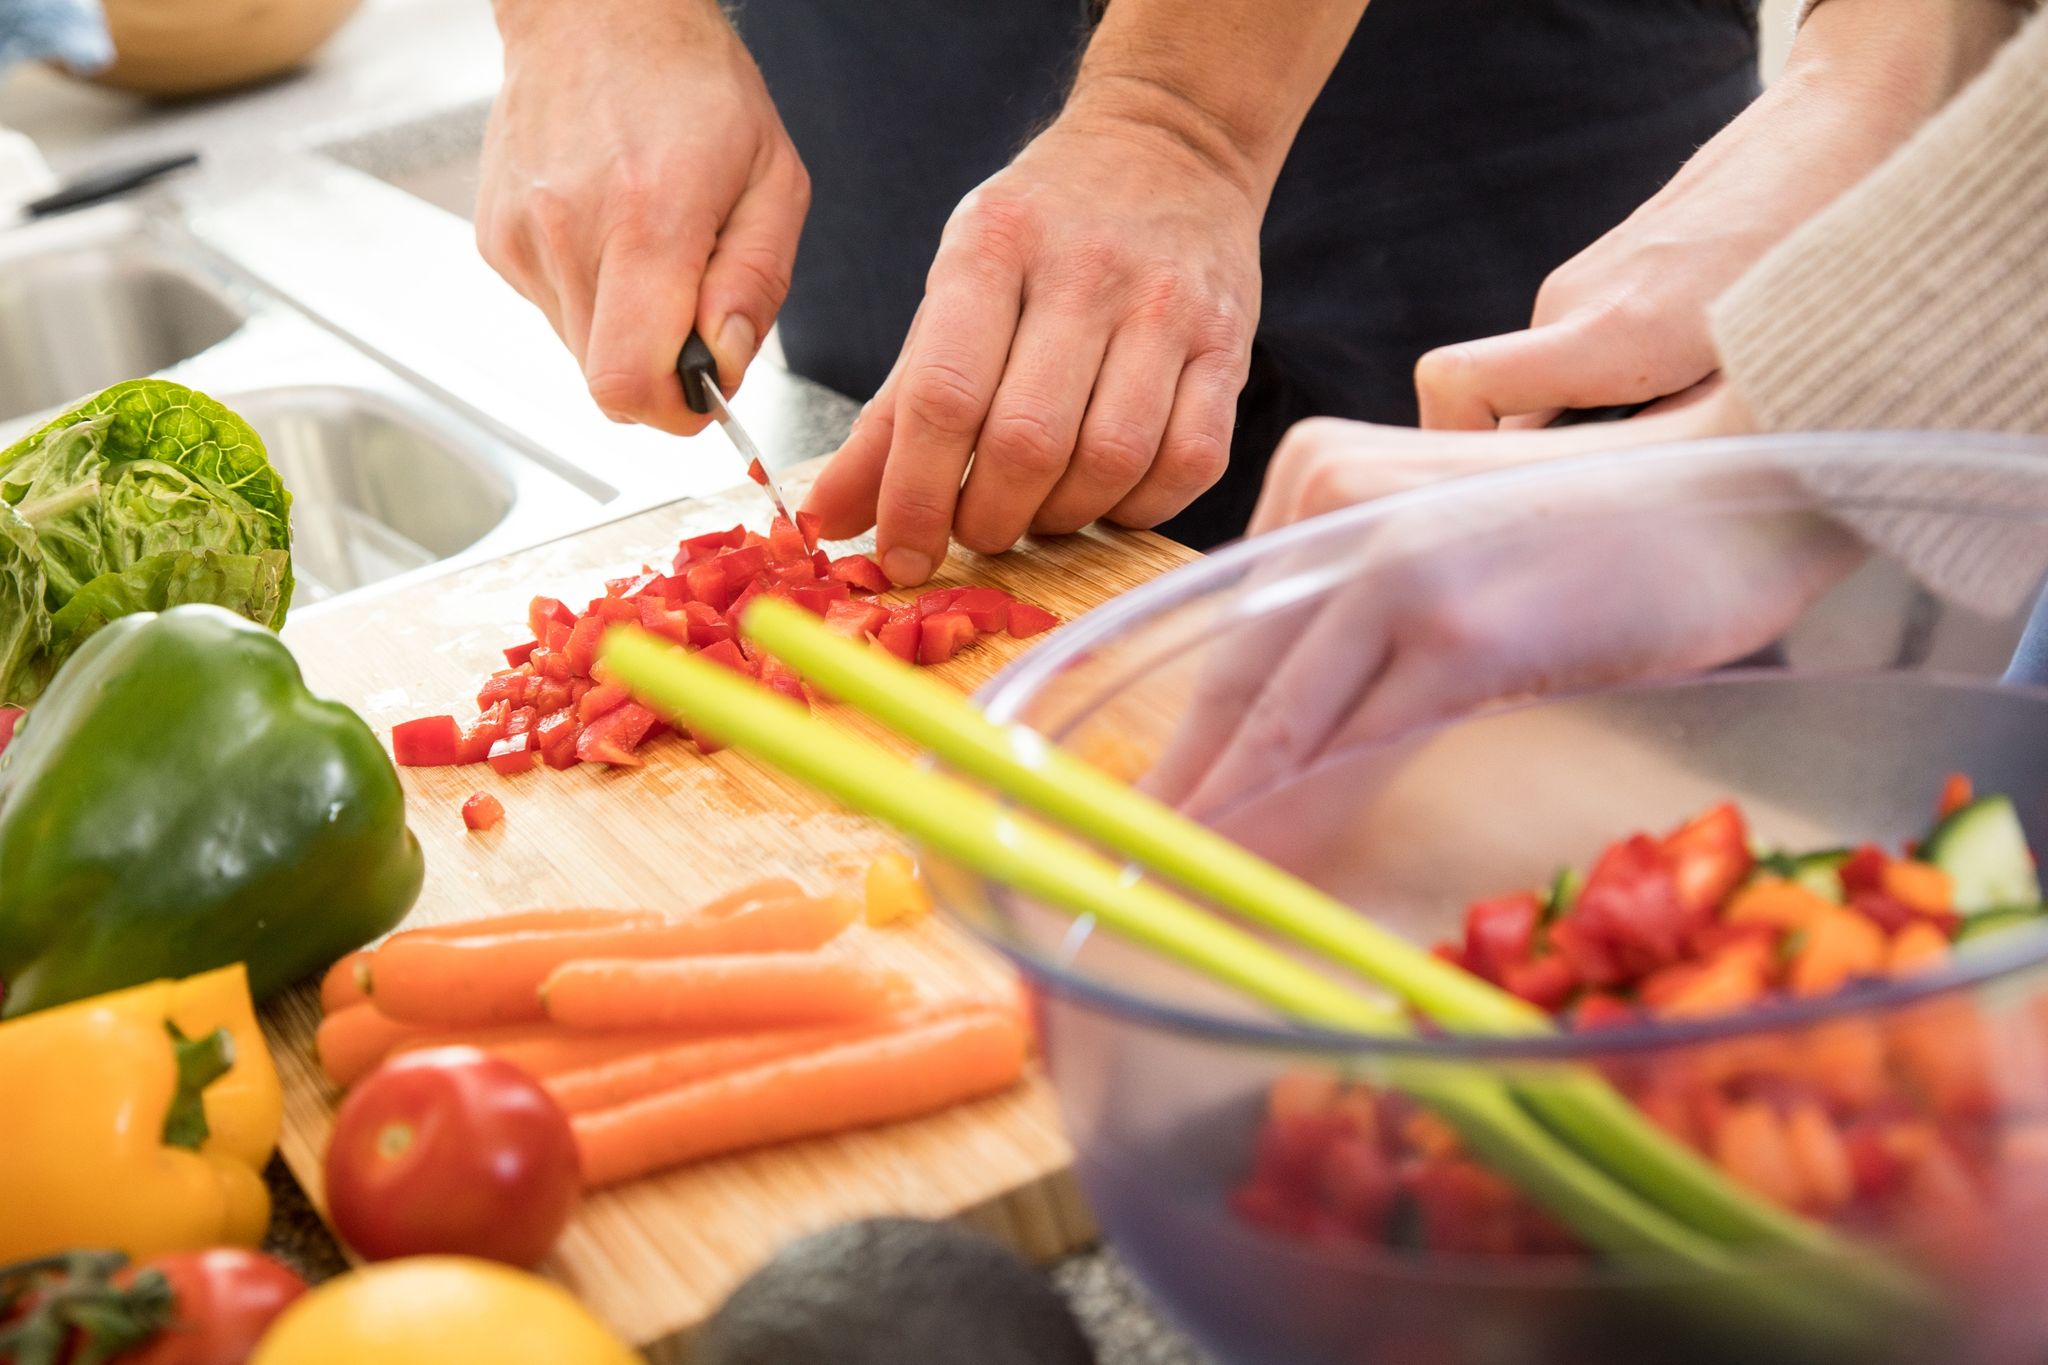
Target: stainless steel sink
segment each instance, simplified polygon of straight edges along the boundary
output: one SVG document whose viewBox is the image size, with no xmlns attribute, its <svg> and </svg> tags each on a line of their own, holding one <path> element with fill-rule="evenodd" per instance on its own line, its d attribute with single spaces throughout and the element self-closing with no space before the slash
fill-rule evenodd
<svg viewBox="0 0 2048 1365">
<path fill-rule="evenodd" d="M 112 225 L 118 220 L 88 219 L 84 232 L 25 229 L 0 259 L 0 420 L 51 408 L 121 380 L 160 371 L 203 352 L 235 333 L 246 319 L 241 309 L 202 275 L 148 236 Z"/>
</svg>

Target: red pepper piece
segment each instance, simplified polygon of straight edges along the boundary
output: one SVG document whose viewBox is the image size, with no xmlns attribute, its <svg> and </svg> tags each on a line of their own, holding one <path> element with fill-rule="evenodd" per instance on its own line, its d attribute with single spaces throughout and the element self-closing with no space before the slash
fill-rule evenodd
<svg viewBox="0 0 2048 1365">
<path fill-rule="evenodd" d="M 820 617 L 825 616 L 833 604 L 848 601 L 851 589 L 845 584 L 837 581 L 817 582 L 813 581 L 789 588 L 782 595 L 795 604 Z"/>
<path fill-rule="evenodd" d="M 593 601 L 590 615 L 598 617 L 607 625 L 622 622 L 638 622 L 640 613 L 640 601 L 619 597 L 607 597 Z"/>
<path fill-rule="evenodd" d="M 459 747 L 459 762 L 466 764 L 483 762 L 488 756 L 491 746 L 507 734 L 511 706 L 506 702 L 500 701 L 481 715 L 471 727 L 463 733 Z"/>
<path fill-rule="evenodd" d="M 1007 629 L 1010 636 L 1021 639 L 1028 638 L 1044 632 L 1059 624 L 1060 617 L 1038 605 L 1020 601 L 1012 601 L 1008 610 Z"/>
<path fill-rule="evenodd" d="M 527 694 L 533 684 L 533 676 L 530 670 L 523 668 L 500 671 L 492 675 L 478 692 L 476 700 L 480 710 L 486 710 L 500 702 L 508 702 L 515 706 L 523 705 Z"/>
<path fill-rule="evenodd" d="M 809 699 L 799 676 L 782 661 L 771 656 L 767 656 L 762 659 L 759 676 L 762 684 L 770 690 L 801 704 L 808 709 Z"/>
<path fill-rule="evenodd" d="M 400 723 L 393 729 L 392 740 L 395 763 L 401 766 L 450 766 L 458 763 L 462 736 L 461 730 L 453 716 L 444 714 L 425 717 Z"/>
<path fill-rule="evenodd" d="M 543 646 L 534 652 L 531 662 L 540 678 L 566 683 L 573 677 L 573 671 L 567 658 L 560 650 Z"/>
<path fill-rule="evenodd" d="M 812 553 L 796 526 L 778 515 L 771 524 L 768 541 L 768 558 L 778 564 L 800 565 L 808 572 L 813 572 Z"/>
<path fill-rule="evenodd" d="M 538 647 L 538 641 L 529 641 L 524 643 L 506 648 L 503 652 L 509 666 L 516 668 L 528 663 L 531 655 Z"/>
<path fill-rule="evenodd" d="M 511 733 L 491 746 L 487 760 L 493 770 L 502 775 L 513 775 L 527 771 L 537 766 L 541 758 L 540 742 L 536 733 L 527 731 L 518 733 Z"/>
<path fill-rule="evenodd" d="M 760 485 L 765 486 L 768 482 L 768 477 L 766 472 L 758 459 L 750 460 L 747 473 L 750 479 Z"/>
<path fill-rule="evenodd" d="M 1663 839 L 1663 850 L 1671 862 L 1682 907 L 1695 918 L 1711 916 L 1749 876 L 1754 863 L 1744 817 L 1733 803 L 1722 803 L 1691 820 Z"/>
<path fill-rule="evenodd" d="M 463 804 L 461 810 L 465 825 L 472 831 L 487 830 L 502 822 L 505 813 L 502 803 L 494 796 L 480 792 L 470 796 Z"/>
<path fill-rule="evenodd" d="M 1011 597 L 999 589 L 984 587 L 958 589 L 950 608 L 965 613 L 973 623 L 977 631 L 983 633 L 1002 631 L 1007 627 Z"/>
<path fill-rule="evenodd" d="M 642 627 L 677 644 L 692 645 L 689 609 L 671 610 L 659 599 L 647 596 L 638 602 L 639 623 Z M 697 603 L 690 603 L 688 607 L 702 607 Z"/>
<path fill-rule="evenodd" d="M 892 585 L 886 575 L 872 558 L 863 554 L 854 554 L 830 561 L 824 572 L 826 576 L 845 583 L 858 590 L 877 594 L 889 591 Z"/>
<path fill-rule="evenodd" d="M 758 676 L 755 667 L 734 641 L 728 639 L 703 648 L 700 657 L 718 663 L 743 675 L 751 677 Z"/>
<path fill-rule="evenodd" d="M 636 703 L 628 702 L 584 727 L 576 745 L 576 755 L 580 760 L 606 763 L 617 766 L 637 766 L 644 762 L 635 752 L 659 720 L 652 711 Z"/>
<path fill-rule="evenodd" d="M 576 749 L 581 727 L 573 714 L 567 710 L 560 710 L 543 716 L 535 730 L 540 742 L 543 760 L 552 768 L 564 769 L 575 765 L 579 760 Z"/>
<path fill-rule="evenodd" d="M 703 603 L 691 602 L 683 608 L 688 621 L 689 645 L 701 649 L 722 641 L 733 640 L 733 629 L 720 613 Z"/>
<path fill-rule="evenodd" d="M 716 560 L 708 560 L 690 566 L 684 573 L 691 600 L 707 605 L 717 611 L 723 612 L 737 594 L 739 584 L 729 584 L 724 570 Z"/>
<path fill-rule="evenodd" d="M 530 600 L 528 618 L 530 632 L 537 640 L 546 641 L 549 626 L 558 624 L 566 628 L 573 625 L 576 618 L 574 613 L 558 599 L 544 596 L 537 596 Z"/>
<path fill-rule="evenodd" d="M 737 525 L 725 531 L 708 533 L 686 538 L 681 541 L 672 566 L 674 571 L 679 574 L 692 564 L 712 558 L 721 551 L 738 547 L 746 541 L 747 532 L 743 526 Z"/>
<path fill-rule="evenodd" d="M 825 613 L 824 624 L 829 631 L 847 638 L 859 640 L 876 634 L 891 617 L 887 608 L 872 601 L 839 601 L 830 604 Z"/>
<path fill-rule="evenodd" d="M 593 687 L 577 703 L 577 717 L 587 728 L 599 718 L 627 703 L 632 698 L 629 689 L 618 683 L 605 683 Z"/>
<path fill-rule="evenodd" d="M 915 606 L 920 618 L 926 618 L 950 609 L 961 590 L 956 589 L 937 589 L 920 594 L 915 600 Z"/>
<path fill-rule="evenodd" d="M 1565 1005 L 1575 990 L 1577 983 L 1569 965 L 1560 954 L 1553 953 L 1538 959 L 1506 963 L 1502 973 L 1502 983 L 1508 991 L 1543 1010 L 1554 1013 Z"/>
<path fill-rule="evenodd" d="M 530 693 L 530 703 L 543 715 L 565 710 L 571 706 L 574 700 L 572 684 L 565 679 L 550 679 L 544 681 Z"/>
<path fill-rule="evenodd" d="M 796 524 L 804 539 L 814 546 L 822 543 L 822 517 L 817 514 L 801 510 L 795 513 Z"/>
<path fill-rule="evenodd" d="M 919 655 L 922 630 L 922 621 L 914 608 L 905 607 L 891 611 L 888 620 L 877 632 L 877 639 L 884 649 L 907 663 L 915 663 Z"/>
<path fill-rule="evenodd" d="M 946 662 L 975 638 L 975 627 L 965 613 L 947 610 L 925 617 L 921 623 L 917 659 L 920 664 L 931 665 Z"/>
<path fill-rule="evenodd" d="M 1529 960 L 1542 905 L 1538 896 L 1526 892 L 1474 902 L 1466 910 L 1464 960 L 1467 969 L 1497 984 L 1501 984 L 1506 967 Z"/>
<path fill-rule="evenodd" d="M 581 618 L 573 629 L 563 652 L 573 676 L 587 677 L 596 659 L 601 638 L 609 623 L 602 616 L 591 615 Z"/>
</svg>

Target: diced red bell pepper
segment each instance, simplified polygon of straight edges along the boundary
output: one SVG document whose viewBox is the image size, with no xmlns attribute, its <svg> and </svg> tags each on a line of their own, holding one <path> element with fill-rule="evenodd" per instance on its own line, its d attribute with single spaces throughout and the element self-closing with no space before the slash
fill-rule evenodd
<svg viewBox="0 0 2048 1365">
<path fill-rule="evenodd" d="M 727 639 L 702 648 L 700 655 L 703 659 L 718 663 L 745 676 L 752 677 L 757 676 L 757 670 L 735 641 Z"/>
<path fill-rule="evenodd" d="M 848 601 L 850 592 L 848 585 L 835 581 L 818 582 L 814 581 L 789 588 L 784 595 L 796 605 L 820 617 L 825 616 L 832 605 Z"/>
<path fill-rule="evenodd" d="M 606 625 L 623 622 L 638 622 L 640 607 L 639 601 L 610 596 L 594 600 L 591 604 L 591 610 L 586 619 L 590 616 L 599 617 Z"/>
<path fill-rule="evenodd" d="M 539 717 L 537 708 L 530 706 L 514 706 L 508 719 L 507 728 L 507 735 L 516 735 L 528 733 L 536 727 Z"/>
<path fill-rule="evenodd" d="M 749 464 L 747 473 L 750 479 L 758 484 L 765 486 L 768 481 L 768 476 L 759 459 L 752 459 Z"/>
<path fill-rule="evenodd" d="M 1566 918 L 1552 925 L 1548 933 L 1552 946 L 1565 960 L 1580 981 L 1597 987 L 1620 984 L 1627 976 L 1611 947 L 1601 935 L 1576 918 Z"/>
<path fill-rule="evenodd" d="M 759 674 L 760 682 L 769 689 L 808 708 L 809 699 L 799 676 L 787 665 L 773 656 L 765 656 L 762 660 Z"/>
<path fill-rule="evenodd" d="M 1722 803 L 1699 815 L 1665 837 L 1662 847 L 1671 864 L 1682 907 L 1692 916 L 1711 916 L 1749 876 L 1754 864 L 1744 817 L 1734 803 Z"/>
<path fill-rule="evenodd" d="M 713 561 L 736 591 L 767 570 L 770 560 L 767 546 L 763 544 L 746 546 L 725 552 Z"/>
<path fill-rule="evenodd" d="M 567 683 L 574 673 L 565 655 L 557 649 L 544 646 L 534 651 L 531 662 L 538 675 L 544 679 Z"/>
<path fill-rule="evenodd" d="M 688 566 L 685 576 L 691 599 L 723 613 L 738 592 L 739 584 L 729 584 L 724 571 L 716 560 L 707 560 Z"/>
<path fill-rule="evenodd" d="M 459 761 L 465 764 L 484 762 L 488 756 L 491 746 L 506 735 L 509 723 L 510 707 L 507 702 L 501 701 L 483 713 L 463 734 L 459 748 Z"/>
<path fill-rule="evenodd" d="M 569 703 L 572 708 L 579 706 L 584 697 L 597 684 L 592 678 L 579 678 L 572 681 L 569 686 Z"/>
<path fill-rule="evenodd" d="M 486 710 L 500 702 L 508 702 L 515 706 L 523 705 L 534 680 L 531 671 L 523 668 L 509 669 L 493 674 L 479 691 L 476 698 L 479 710 Z"/>
<path fill-rule="evenodd" d="M 821 533 L 823 522 L 821 515 L 801 510 L 795 513 L 796 527 L 805 539 L 812 545 L 818 545 L 822 543 Z"/>
<path fill-rule="evenodd" d="M 914 608 L 899 608 L 890 612 L 888 619 L 878 630 L 876 638 L 882 647 L 906 663 L 915 663 L 919 655 L 923 623 Z"/>
<path fill-rule="evenodd" d="M 916 662 L 927 666 L 946 662 L 975 638 L 975 628 L 970 618 L 963 612 L 947 610 L 925 617 L 921 624 Z"/>
<path fill-rule="evenodd" d="M 394 760 L 399 766 L 450 766 L 459 763 L 462 732 L 454 717 L 443 713 L 396 724 L 392 733 Z"/>
<path fill-rule="evenodd" d="M 1526 892 L 1471 903 L 1466 912 L 1464 960 L 1467 969 L 1497 984 L 1502 984 L 1506 967 L 1529 960 L 1537 926 L 1543 910 L 1539 896 Z"/>
<path fill-rule="evenodd" d="M 527 771 L 537 766 L 541 758 L 540 742 L 537 733 L 527 732 L 510 733 L 492 745 L 487 758 L 490 768 L 502 775 L 513 775 Z"/>
<path fill-rule="evenodd" d="M 579 619 L 564 649 L 564 654 L 573 675 L 587 678 L 595 661 L 602 636 L 610 623 L 600 616 L 592 614 Z"/>
<path fill-rule="evenodd" d="M 726 746 L 695 730 L 685 730 L 685 734 L 701 753 L 707 756 L 722 751 Z"/>
<path fill-rule="evenodd" d="M 643 568 L 642 572 L 636 575 L 608 580 L 606 586 L 607 596 L 615 598 L 636 599 L 646 594 L 664 581 L 664 576 L 648 568 Z"/>
<path fill-rule="evenodd" d="M 1511 993 L 1547 1012 L 1554 1013 L 1563 1007 L 1577 988 L 1577 981 L 1569 965 L 1561 955 L 1554 952 L 1538 959 L 1507 962 L 1502 969 L 1501 984 Z"/>
<path fill-rule="evenodd" d="M 1012 601 L 1008 609 L 1007 630 L 1011 637 L 1020 639 L 1028 638 L 1044 632 L 1059 624 L 1059 616 L 1037 605 L 1020 601 Z"/>
<path fill-rule="evenodd" d="M 863 554 L 854 554 L 831 560 L 824 571 L 825 575 L 859 590 L 877 594 L 889 591 L 892 585 L 886 575 L 872 558 Z"/>
<path fill-rule="evenodd" d="M 619 683 L 605 683 L 594 687 L 581 698 L 577 706 L 577 716 L 580 722 L 587 727 L 601 717 L 631 701 L 631 691 Z"/>
<path fill-rule="evenodd" d="M 550 622 L 540 638 L 541 647 L 558 654 L 564 647 L 573 628 L 573 623 Z"/>
<path fill-rule="evenodd" d="M 573 704 L 573 687 L 567 679 L 547 679 L 530 693 L 530 703 L 543 715 L 565 710 Z"/>
<path fill-rule="evenodd" d="M 782 564 L 802 565 L 808 572 L 812 570 L 811 551 L 805 543 L 803 536 L 795 525 L 779 516 L 772 521 L 769 535 L 768 556 L 771 561 Z"/>
<path fill-rule="evenodd" d="M 1964 773 L 1955 772 L 1947 775 L 1937 805 L 1937 819 L 1943 819 L 1974 800 L 1974 786 L 1971 778 Z"/>
<path fill-rule="evenodd" d="M 685 605 L 684 611 L 688 619 L 689 631 L 688 644 L 699 649 L 734 638 L 732 628 L 722 615 L 705 604 L 692 602 Z"/>
<path fill-rule="evenodd" d="M 921 618 L 926 618 L 950 609 L 961 590 L 956 588 L 931 590 L 921 594 L 915 600 L 915 608 Z"/>
<path fill-rule="evenodd" d="M 1635 1022 L 1639 1017 L 1637 1010 L 1624 999 L 1604 992 L 1595 992 L 1584 995 L 1573 1009 L 1572 1020 L 1575 1029 L 1586 1031 L 1616 1027 Z"/>
<path fill-rule="evenodd" d="M 723 550 L 739 547 L 746 541 L 747 532 L 743 526 L 735 526 L 726 531 L 708 533 L 686 538 L 681 541 L 673 565 L 674 572 L 681 574 L 688 566 L 712 557 Z"/>
<path fill-rule="evenodd" d="M 465 824 L 470 831 L 487 830 L 502 822 L 505 812 L 502 804 L 494 795 L 478 792 L 466 799 L 461 809 Z"/>
<path fill-rule="evenodd" d="M 538 640 L 526 642 L 506 648 L 503 652 L 509 666 L 515 668 L 526 664 L 538 645 Z"/>
<path fill-rule="evenodd" d="M 978 633 L 990 633 L 1004 630 L 1007 625 L 1011 600 L 1008 594 L 998 589 L 983 587 L 959 589 L 950 608 L 965 613 L 973 623 Z"/>
<path fill-rule="evenodd" d="M 538 641 L 546 641 L 549 625 L 573 626 L 576 618 L 574 612 L 558 599 L 544 596 L 537 596 L 530 600 L 528 618 L 530 632 Z"/>
<path fill-rule="evenodd" d="M 573 714 L 565 709 L 543 716 L 535 730 L 541 746 L 542 757 L 551 768 L 563 769 L 573 766 L 580 761 L 576 752 L 581 727 Z"/>
<path fill-rule="evenodd" d="M 1638 835 L 1609 847 L 1596 863 L 1567 918 L 1603 940 L 1619 966 L 1633 978 L 1681 958 L 1691 931 L 1711 918 L 1712 908 L 1690 909 L 1682 903 L 1674 871 L 1657 840 Z M 1582 971 L 1580 975 L 1589 980 L 1599 980 Z"/>
<path fill-rule="evenodd" d="M 673 610 L 667 607 L 661 599 L 646 596 L 638 601 L 639 622 L 642 627 L 679 645 L 692 645 L 689 606 L 702 608 L 702 604 L 690 603 L 683 609 Z"/>
<path fill-rule="evenodd" d="M 768 581 L 764 576 L 748 584 L 745 588 L 726 610 L 724 618 L 728 625 L 737 633 L 740 629 L 747 608 L 755 598 L 769 591 Z"/>
<path fill-rule="evenodd" d="M 601 762 L 617 766 L 636 766 L 644 762 L 635 752 L 656 724 L 658 717 L 644 706 L 629 701 L 585 727 L 576 743 L 576 756 L 583 761 Z"/>
<path fill-rule="evenodd" d="M 832 603 L 825 612 L 824 623 L 827 630 L 850 639 L 859 640 L 876 634 L 891 617 L 887 608 L 870 600 L 859 601 L 840 601 Z"/>
<path fill-rule="evenodd" d="M 1883 849 L 1873 844 L 1866 844 L 1859 847 L 1838 869 L 1838 875 L 1845 892 L 1851 895 L 1860 891 L 1882 891 L 1884 882 L 1884 870 L 1890 860 Z"/>
</svg>

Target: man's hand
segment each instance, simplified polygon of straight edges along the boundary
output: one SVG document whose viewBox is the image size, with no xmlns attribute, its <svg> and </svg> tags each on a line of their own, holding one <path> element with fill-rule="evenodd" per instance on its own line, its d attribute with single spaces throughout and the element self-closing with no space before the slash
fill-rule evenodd
<svg viewBox="0 0 2048 1365">
<path fill-rule="evenodd" d="M 1069 533 L 1104 515 L 1132 527 L 1155 524 L 1183 508 L 1222 474 L 1258 309 L 1259 196 L 1172 135 L 1136 120 L 1068 114 L 960 204 L 946 228 L 916 319 L 895 367 L 808 499 L 830 539 L 877 526 L 881 565 L 898 584 L 922 583 L 946 556 L 949 532 L 974 551 L 998 554 L 1027 532 Z"/>
<path fill-rule="evenodd" d="M 1442 348 L 1422 356 L 1415 374 L 1423 426 L 1456 429 L 1543 425 L 1562 409 L 1640 402 L 1689 389 L 1717 368 L 1707 321 L 1708 305 L 1766 252 L 1881 162 L 1984 63 L 2017 23 L 2017 8 L 2006 0 L 1834 0 L 1815 9 L 1802 28 L 1786 69 L 1761 98 L 1700 150 L 1665 188 L 1622 223 L 1553 273 L 1538 292 L 1530 329 Z"/>
<path fill-rule="evenodd" d="M 545 313 L 581 366 L 595 402 L 613 420 L 642 422 L 683 435 L 701 429 L 706 419 L 688 410 L 675 369 L 678 353 L 694 325 L 712 347 L 728 390 L 736 386 L 785 298 L 809 192 L 808 179 L 751 59 L 712 0 L 599 0 L 573 5 L 544 0 L 497 0 L 507 71 L 486 135 L 475 227 L 486 261 Z"/>
<path fill-rule="evenodd" d="M 949 534 L 984 554 L 1005 551 L 1025 533 L 1071 532 L 1100 517 L 1144 527 L 1174 515 L 1223 474 L 1259 305 L 1258 227 L 1289 145 L 1356 25 L 1365 0 L 1116 0 L 1091 40 L 1073 91 L 1058 119 L 1005 168 L 966 197 L 947 224 L 923 300 L 895 366 L 808 499 L 830 539 L 876 527 L 881 567 L 898 584 L 922 583 L 946 557 Z"/>
</svg>

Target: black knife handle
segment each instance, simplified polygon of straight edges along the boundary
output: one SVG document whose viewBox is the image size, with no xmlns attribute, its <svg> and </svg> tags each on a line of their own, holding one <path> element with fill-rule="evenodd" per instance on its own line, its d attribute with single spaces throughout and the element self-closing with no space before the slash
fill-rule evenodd
<svg viewBox="0 0 2048 1365">
<path fill-rule="evenodd" d="M 141 187 L 162 176 L 195 164 L 199 159 L 196 153 L 187 152 L 91 173 L 68 183 L 56 191 L 23 205 L 23 211 L 29 218 L 39 218 L 107 200 Z"/>
<path fill-rule="evenodd" d="M 717 361 L 699 333 L 693 328 L 679 355 L 676 367 L 688 406 L 695 413 L 706 414 L 712 411 L 709 389 L 715 389 L 718 383 Z"/>
<path fill-rule="evenodd" d="M 1566 409 L 1548 423 L 1549 427 L 1563 427 L 1591 423 L 1617 421 L 1633 417 L 1648 407 L 1653 399 L 1640 402 L 1579 409 Z"/>
</svg>

